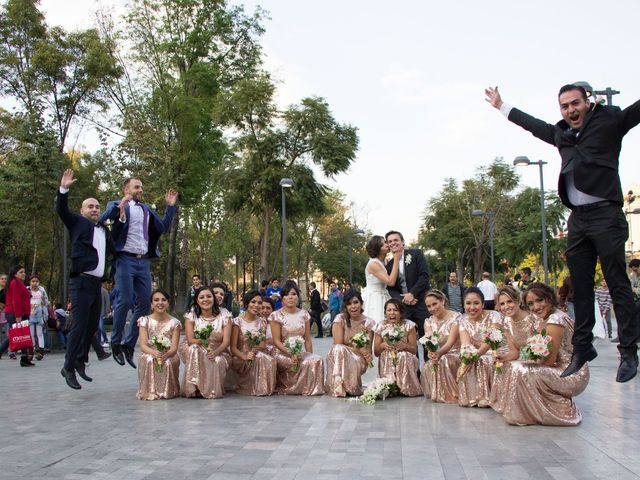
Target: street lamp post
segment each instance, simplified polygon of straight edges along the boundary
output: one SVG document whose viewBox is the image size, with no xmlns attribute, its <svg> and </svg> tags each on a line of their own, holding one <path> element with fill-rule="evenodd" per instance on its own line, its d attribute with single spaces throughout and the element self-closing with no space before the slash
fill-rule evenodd
<svg viewBox="0 0 640 480">
<path fill-rule="evenodd" d="M 286 243 L 286 213 L 285 192 L 285 188 L 290 188 L 294 186 L 294 181 L 290 178 L 282 178 L 279 183 L 281 187 L 281 194 L 282 210 L 281 214 L 282 228 L 282 242 L 283 282 L 286 282 L 287 278 L 287 266 Z"/>
<path fill-rule="evenodd" d="M 495 282 L 495 273 L 494 250 L 494 224 L 495 212 L 492 211 L 486 212 L 480 209 L 475 209 L 471 212 L 472 216 L 478 216 L 487 217 L 489 221 L 490 246 L 491 266 L 491 274 L 492 282 L 496 283 Z"/>
<path fill-rule="evenodd" d="M 352 275 L 352 241 L 353 235 L 363 235 L 365 232 L 361 229 L 351 230 L 350 228 L 349 235 L 349 282 L 351 286 L 353 286 Z"/>
<path fill-rule="evenodd" d="M 527 156 L 517 156 L 513 162 L 514 166 L 522 166 L 539 165 L 540 187 L 541 222 L 542 232 L 543 263 L 545 284 L 548 284 L 548 263 L 546 220 L 545 201 L 545 197 L 543 175 L 543 165 L 547 164 L 547 162 L 541 160 L 537 161 L 531 161 Z"/>
</svg>

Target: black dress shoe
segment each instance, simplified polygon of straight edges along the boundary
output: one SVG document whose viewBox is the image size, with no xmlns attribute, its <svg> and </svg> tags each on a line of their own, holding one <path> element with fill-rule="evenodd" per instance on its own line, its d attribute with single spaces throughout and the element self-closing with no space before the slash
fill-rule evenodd
<svg viewBox="0 0 640 480">
<path fill-rule="evenodd" d="M 630 380 L 636 376 L 639 362 L 637 354 L 629 354 L 631 355 L 626 355 L 621 358 L 621 361 L 617 372 L 616 381 L 622 383 L 626 382 Z"/>
<path fill-rule="evenodd" d="M 69 371 L 64 368 L 61 369 L 61 374 L 65 379 L 67 384 L 70 388 L 78 390 L 82 388 L 77 379 L 74 371 Z"/>
<path fill-rule="evenodd" d="M 619 338 L 617 335 L 616 337 L 610 340 L 610 342 L 615 343 L 620 343 Z"/>
<path fill-rule="evenodd" d="M 78 375 L 83 379 L 88 382 L 92 382 L 92 378 L 87 375 L 85 370 L 85 366 L 83 362 L 76 362 L 75 365 L 75 369 Z"/>
<path fill-rule="evenodd" d="M 123 366 L 125 363 L 125 359 L 123 354 L 122 351 L 123 346 L 118 344 L 111 343 L 111 351 L 114 359 L 119 365 Z"/>
<path fill-rule="evenodd" d="M 586 362 L 591 361 L 597 357 L 597 352 L 591 345 L 587 350 L 581 351 L 575 351 L 573 352 L 570 364 L 568 366 L 560 376 L 562 378 L 569 376 L 578 372 Z"/>
<path fill-rule="evenodd" d="M 136 365 L 133 360 L 134 350 L 133 348 L 127 345 L 122 345 L 122 350 L 123 350 L 126 361 L 132 368 L 137 369 Z"/>
<path fill-rule="evenodd" d="M 104 354 L 100 355 L 98 355 L 98 360 L 101 361 L 106 359 L 110 357 L 111 357 L 112 354 L 109 352 L 105 352 Z"/>
</svg>

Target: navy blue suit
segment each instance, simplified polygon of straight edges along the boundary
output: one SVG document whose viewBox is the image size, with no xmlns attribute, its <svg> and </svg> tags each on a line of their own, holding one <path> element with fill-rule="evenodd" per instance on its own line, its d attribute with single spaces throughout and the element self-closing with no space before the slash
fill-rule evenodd
<svg viewBox="0 0 640 480">
<path fill-rule="evenodd" d="M 96 224 L 81 215 L 70 212 L 68 206 L 68 193 L 62 193 L 58 191 L 56 202 L 56 210 L 69 232 L 71 240 L 71 258 L 70 291 L 72 306 L 73 324 L 67 338 L 65 365 L 65 370 L 74 371 L 76 362 L 84 362 L 88 360 L 88 354 L 92 339 L 98 327 L 101 305 L 101 278 L 82 273 L 94 270 L 98 265 L 99 258 L 97 250 L 93 246 L 94 233 L 98 227 L 105 230 L 107 250 L 101 253 L 105 256 L 105 270 L 107 265 L 106 255 L 110 245 L 110 237 L 108 231 L 100 221 Z"/>
<path fill-rule="evenodd" d="M 100 221 L 112 221 L 112 232 L 115 254 L 115 284 L 119 291 L 113 307 L 113 330 L 110 343 L 117 345 L 123 344 L 134 348 L 138 338 L 139 331 L 137 323 L 140 316 L 147 315 L 150 310 L 151 278 L 150 260 L 160 256 L 158 245 L 160 236 L 169 230 L 176 210 L 176 206 L 167 206 L 164 217 L 160 217 L 154 210 L 144 203 L 140 204 L 147 216 L 148 220 L 147 230 L 148 250 L 145 255 L 134 256 L 124 251 L 129 230 L 130 207 L 127 203 L 125 208 L 126 216 L 126 222 L 120 222 L 119 201 L 110 201 L 100 219 Z M 123 334 L 128 312 L 133 309 L 129 332 L 123 342 Z"/>
</svg>

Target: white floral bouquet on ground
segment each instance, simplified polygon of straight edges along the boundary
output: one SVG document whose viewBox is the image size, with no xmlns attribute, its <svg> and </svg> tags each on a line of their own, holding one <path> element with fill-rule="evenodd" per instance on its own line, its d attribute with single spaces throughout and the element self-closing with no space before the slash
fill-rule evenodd
<svg viewBox="0 0 640 480">
<path fill-rule="evenodd" d="M 440 333 L 434 330 L 431 334 L 426 334 L 418 340 L 420 344 L 430 352 L 435 352 L 439 349 L 442 337 Z M 438 368 L 437 362 L 431 361 L 432 365 L 433 371 L 436 372 Z"/>
<path fill-rule="evenodd" d="M 537 333 L 527 339 L 527 343 L 521 350 L 521 358 L 525 360 L 530 360 L 537 361 L 546 359 L 550 354 L 553 345 L 551 336 L 547 335 L 546 329 L 542 329 L 540 333 Z"/>
<path fill-rule="evenodd" d="M 293 336 L 287 338 L 284 342 L 284 346 L 287 350 L 292 356 L 298 356 L 302 353 L 304 346 L 304 338 L 300 336 Z M 299 364 L 292 366 L 292 372 L 298 372 L 300 368 Z"/>
<path fill-rule="evenodd" d="M 503 363 L 497 360 L 498 356 L 497 351 L 503 340 L 504 335 L 501 329 L 495 326 L 491 326 L 484 331 L 484 342 L 491 348 L 496 373 L 501 373 L 503 364 Z"/>
<path fill-rule="evenodd" d="M 384 342 L 389 345 L 394 346 L 398 344 L 402 338 L 406 337 L 406 333 L 401 326 L 397 325 L 388 325 L 384 327 L 381 333 Z M 393 366 L 397 366 L 398 361 L 397 356 L 397 351 L 392 349 L 391 354 Z"/>
<path fill-rule="evenodd" d="M 157 350 L 162 353 L 166 351 L 170 348 L 172 343 L 170 339 L 164 336 L 153 336 L 149 341 L 150 345 Z M 159 373 L 163 371 L 163 362 L 161 358 L 156 358 L 155 367 L 155 371 Z"/>
<path fill-rule="evenodd" d="M 351 343 L 354 347 L 359 349 L 368 347 L 370 344 L 370 340 L 369 333 L 365 331 L 361 331 L 353 336 L 351 339 Z M 369 361 L 368 368 L 373 368 L 373 363 Z"/>
<path fill-rule="evenodd" d="M 398 387 L 394 380 L 382 377 L 384 378 L 378 378 L 370 384 L 359 398 L 360 402 L 366 405 L 373 405 L 378 398 L 386 399 L 388 397 L 396 396 L 400 393 Z"/>
<path fill-rule="evenodd" d="M 257 331 L 253 332 L 249 330 L 245 331 L 244 334 L 245 338 L 250 349 L 258 347 L 266 338 L 266 334 L 265 329 L 259 328 Z M 251 366 L 253 362 L 252 360 L 248 360 L 248 365 Z"/>
</svg>

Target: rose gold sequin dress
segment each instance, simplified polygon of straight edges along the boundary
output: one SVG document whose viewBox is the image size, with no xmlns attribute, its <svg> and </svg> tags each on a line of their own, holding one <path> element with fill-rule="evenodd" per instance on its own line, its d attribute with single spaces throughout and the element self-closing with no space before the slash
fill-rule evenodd
<svg viewBox="0 0 640 480">
<path fill-rule="evenodd" d="M 180 392 L 179 375 L 180 360 L 177 354 L 164 361 L 162 371 L 156 373 L 156 368 L 157 362 L 153 355 L 140 352 L 138 363 L 138 370 L 139 387 L 136 397 L 141 400 L 169 399 L 178 396 Z M 162 336 L 171 340 L 175 329 L 181 330 L 182 326 L 179 320 L 172 317 L 166 321 L 160 322 L 147 316 L 139 317 L 138 323 L 139 327 L 147 327 L 149 341 L 154 336 L 158 337 Z"/>
<path fill-rule="evenodd" d="M 421 385 L 425 396 L 435 402 L 454 404 L 458 404 L 458 383 L 456 377 L 460 364 L 459 351 L 460 344 L 459 339 L 446 354 L 441 356 L 437 363 L 437 370 L 434 372 L 433 362 L 429 361 L 425 361 L 422 369 L 421 380 Z M 451 317 L 444 321 L 440 321 L 434 316 L 426 319 L 424 323 L 425 332 L 430 331 L 440 333 L 441 337 L 440 347 L 445 345 L 449 339 L 450 332 L 454 326 L 458 324 L 461 314 L 457 312 L 452 312 Z"/>
<path fill-rule="evenodd" d="M 494 374 L 494 366 L 491 351 L 487 351 L 477 362 L 476 361 L 458 383 L 459 391 L 459 397 L 458 404 L 461 406 L 471 406 L 488 407 L 490 402 L 490 395 Z M 501 326 L 503 321 L 501 314 L 496 311 L 484 311 L 483 317 L 480 321 L 476 322 L 469 320 L 467 314 L 463 314 L 459 322 L 460 332 L 466 331 L 475 342 L 476 348 L 480 348 L 484 343 L 483 331 L 492 325 Z"/>
<path fill-rule="evenodd" d="M 273 394 L 275 389 L 277 365 L 276 359 L 270 355 L 265 350 L 256 352 L 251 364 L 239 357 L 233 356 L 232 361 L 232 368 L 238 375 L 236 393 L 255 396 L 267 396 Z M 233 319 L 234 325 L 240 329 L 238 338 L 239 348 L 243 353 L 249 353 L 250 349 L 244 332 L 250 332 L 255 333 L 261 328 L 266 335 L 267 325 L 267 321 L 263 318 L 259 317 L 250 322 L 240 317 Z"/>
<path fill-rule="evenodd" d="M 507 339 L 510 338 L 517 348 L 520 349 L 525 346 L 529 337 L 532 333 L 535 318 L 533 314 L 528 314 L 521 320 L 517 322 L 510 317 L 505 317 L 503 325 L 503 331 Z M 503 362 L 502 373 L 495 373 L 490 396 L 490 404 L 493 409 L 501 413 L 503 410 L 505 401 L 508 401 L 509 395 L 507 378 L 508 380 L 510 366 L 512 362 Z M 506 353 L 510 350 L 506 341 L 507 345 L 499 350 L 500 353 Z"/>
<path fill-rule="evenodd" d="M 230 354 L 225 351 L 210 360 L 207 355 L 207 348 L 199 344 L 188 345 L 186 341 L 181 344 L 179 351 L 185 365 L 185 370 L 182 382 L 182 394 L 186 397 L 193 397 L 199 394 L 203 397 L 211 399 L 222 397 L 225 392 L 224 388 L 226 375 L 231 362 Z M 223 329 L 232 320 L 229 312 L 224 310 L 217 316 L 209 320 L 199 317 L 195 318 L 193 313 L 185 314 L 185 321 L 194 322 L 194 331 L 209 323 L 213 325 L 213 331 L 210 337 L 208 346 L 211 351 L 219 347 L 223 340 Z"/>
<path fill-rule="evenodd" d="M 397 352 L 397 365 L 393 366 L 392 353 L 388 350 L 383 350 L 380 355 L 378 365 L 380 377 L 394 379 L 398 387 L 401 394 L 405 396 L 418 396 L 423 394 L 417 374 L 419 366 L 418 357 L 413 353 L 406 351 L 401 351 Z M 396 344 L 398 348 L 406 348 L 409 332 L 416 329 L 415 323 L 409 320 L 403 320 L 401 327 L 408 334 Z M 377 325 L 375 331 L 379 336 L 387 325 L 393 325 L 385 320 Z"/>
<path fill-rule="evenodd" d="M 575 426 L 581 422 L 582 416 L 572 398 L 583 392 L 589 382 L 589 369 L 586 363 L 578 373 L 560 379 L 560 375 L 571 361 L 572 347 L 571 340 L 574 328 L 573 320 L 560 310 L 555 310 L 546 321 L 538 320 L 534 328 L 538 332 L 547 325 L 558 325 L 564 329 L 557 360 L 554 366 L 544 366 L 531 361 L 520 361 L 512 362 L 506 379 L 509 398 L 504 401 L 503 416 L 508 423 L 516 425 L 526 425 L 535 424 L 561 426 Z"/>
<path fill-rule="evenodd" d="M 344 397 L 348 395 L 362 395 L 362 375 L 368 370 L 368 363 L 362 355 L 348 348 L 353 347 L 351 340 L 355 335 L 361 332 L 367 333 L 373 330 L 375 321 L 363 315 L 358 319 L 350 319 L 351 326 L 347 326 L 347 320 L 343 313 L 335 317 L 333 326 L 339 325 L 343 330 L 344 344 L 334 344 L 326 356 L 327 366 L 326 370 L 325 391 L 328 395 L 336 397 Z"/>
<path fill-rule="evenodd" d="M 276 349 L 277 371 L 277 383 L 276 390 L 279 394 L 320 395 L 324 393 L 324 374 L 322 358 L 318 355 L 304 351 L 300 356 L 299 370 L 294 373 L 292 359 L 280 351 Z M 269 321 L 280 323 L 282 343 L 288 338 L 294 336 L 304 337 L 305 331 L 305 326 L 310 320 L 309 314 L 305 310 L 298 309 L 296 313 L 290 314 L 281 309 L 270 314 Z"/>
</svg>

